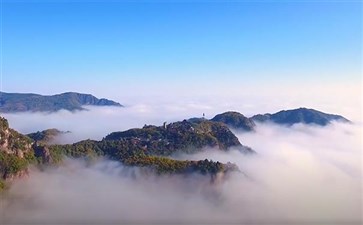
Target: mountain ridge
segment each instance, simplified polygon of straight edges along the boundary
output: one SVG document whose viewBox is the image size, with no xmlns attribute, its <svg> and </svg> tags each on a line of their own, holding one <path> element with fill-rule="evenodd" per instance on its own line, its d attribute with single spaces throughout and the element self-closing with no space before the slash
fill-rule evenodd
<svg viewBox="0 0 363 225">
<path fill-rule="evenodd" d="M 340 115 L 334 114 L 325 113 L 314 109 L 303 107 L 294 109 L 286 110 L 282 110 L 272 114 L 271 113 L 259 114 L 252 116 L 250 119 L 257 122 L 273 122 L 277 124 L 287 125 L 290 126 L 297 123 L 312 124 L 320 125 L 321 126 L 325 126 L 331 123 L 333 121 L 352 122 Z"/>
<path fill-rule="evenodd" d="M 123 131 L 111 132 L 100 141 L 90 140 L 84 140 L 73 144 L 57 145 L 49 143 L 54 137 L 64 132 L 54 129 L 50 129 L 40 132 L 24 135 L 9 127 L 8 121 L 0 116 L 0 190 L 4 188 L 5 181 L 22 177 L 28 175 L 28 165 L 56 165 L 62 161 L 64 157 L 92 159 L 103 157 L 122 162 L 126 166 L 136 167 L 162 174 L 186 174 L 194 172 L 211 175 L 213 178 L 218 173 L 224 174 L 230 171 L 235 171 L 239 169 L 234 163 L 223 163 L 206 160 L 195 161 L 191 160 L 179 160 L 171 158 L 174 153 L 195 153 L 210 148 L 226 151 L 231 148 L 237 149 L 245 153 L 255 153 L 251 148 L 242 145 L 238 139 L 228 127 L 235 127 L 245 129 L 247 124 L 251 126 L 246 128 L 254 129 L 254 123 L 250 123 L 251 119 L 261 122 L 273 122 L 284 125 L 292 125 L 296 123 L 318 124 L 324 126 L 336 120 L 346 122 L 351 122 L 340 115 L 324 113 L 313 109 L 303 108 L 289 110 L 283 110 L 273 114 L 259 114 L 248 118 L 237 112 L 230 112 L 222 113 L 218 121 L 208 120 L 204 118 L 193 118 L 168 124 L 164 123 L 162 126 L 146 125 L 141 128 L 135 128 Z"/>
<path fill-rule="evenodd" d="M 241 144 L 236 136 L 230 131 L 226 125 L 217 122 L 207 121 L 200 124 L 191 123 L 185 120 L 173 123 L 167 126 L 153 126 L 151 125 L 119 132 L 113 132 L 100 141 L 90 140 L 84 140 L 73 144 L 59 145 L 55 145 L 50 143 L 53 137 L 63 133 L 56 129 L 50 129 L 40 132 L 24 135 L 10 128 L 8 122 L 5 118 L 0 117 L 0 191 L 5 188 L 9 181 L 30 175 L 28 167 L 31 165 L 41 168 L 45 166 L 57 166 L 61 164 L 65 157 L 78 158 L 89 160 L 106 157 L 112 160 L 120 161 L 126 166 L 135 167 L 158 174 L 181 174 L 200 173 L 204 175 L 210 175 L 212 179 L 216 179 L 217 174 L 225 175 L 231 171 L 238 171 L 238 167 L 232 163 L 224 163 L 207 160 L 179 160 L 171 158 L 172 154 L 177 152 L 190 153 L 201 151 L 208 147 L 213 147 L 223 151 L 227 151 L 231 147 L 238 149 L 247 153 L 255 153 L 252 149 L 246 147 Z"/>
<path fill-rule="evenodd" d="M 104 98 L 98 98 L 90 94 L 79 93 L 75 92 L 66 92 L 58 94 L 52 95 L 43 95 L 31 93 L 14 93 L 0 92 L 0 112 L 6 113 L 27 112 L 55 112 L 61 110 L 75 111 L 78 110 L 86 110 L 83 106 L 109 106 L 124 107 L 120 103 Z"/>
</svg>

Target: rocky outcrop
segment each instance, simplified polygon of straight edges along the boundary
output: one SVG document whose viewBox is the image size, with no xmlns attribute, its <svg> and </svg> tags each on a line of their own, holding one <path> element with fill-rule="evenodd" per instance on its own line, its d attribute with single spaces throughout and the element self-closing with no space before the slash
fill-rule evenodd
<svg viewBox="0 0 363 225">
<path fill-rule="evenodd" d="M 28 177 L 29 175 L 29 171 L 28 167 L 25 168 L 16 172 L 11 172 L 5 171 L 2 176 L 1 179 L 2 179 L 8 182 L 11 182 L 17 179 L 22 179 L 20 178 Z"/>
<path fill-rule="evenodd" d="M 0 117 L 0 151 L 5 152 L 9 154 L 15 154 L 19 156 L 19 157 L 23 157 L 23 154 L 27 152 L 31 151 L 32 140 L 24 135 L 21 134 L 14 130 L 10 128 L 9 127 L 8 121 L 4 118 Z"/>
<path fill-rule="evenodd" d="M 25 136 L 10 128 L 8 122 L 5 118 L 0 117 L 0 179 L 5 179 L 10 180 L 27 175 L 28 174 L 27 165 L 28 167 L 28 162 L 35 159 L 34 156 L 32 146 L 33 143 L 31 139 Z"/>
<path fill-rule="evenodd" d="M 33 146 L 34 152 L 35 157 L 41 160 L 41 164 L 49 164 L 53 163 L 53 160 L 50 151 L 49 147 L 48 147 L 45 145 L 40 145 L 37 143 L 36 142 Z"/>
</svg>

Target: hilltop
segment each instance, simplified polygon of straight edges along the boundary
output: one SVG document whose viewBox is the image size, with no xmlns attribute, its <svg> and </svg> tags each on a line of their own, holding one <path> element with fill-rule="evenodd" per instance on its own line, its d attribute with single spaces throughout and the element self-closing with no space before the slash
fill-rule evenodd
<svg viewBox="0 0 363 225">
<path fill-rule="evenodd" d="M 26 136 L 27 136 L 38 143 L 44 144 L 47 145 L 54 143 L 55 139 L 65 134 L 72 133 L 69 131 L 61 131 L 55 128 L 50 128 L 52 129 L 47 129 L 45 130 L 27 134 Z"/>
<path fill-rule="evenodd" d="M 244 115 L 238 112 L 231 111 L 216 115 L 215 117 L 211 119 L 211 121 L 220 122 L 221 122 L 234 129 L 246 131 L 253 131 L 256 125 L 255 124 L 253 120 L 244 116 Z"/>
<path fill-rule="evenodd" d="M 123 107 L 120 103 L 110 100 L 103 98 L 99 99 L 94 96 L 90 94 L 84 94 L 73 92 L 67 92 L 65 93 L 47 96 L 37 94 L 17 93 L 10 93 L 0 92 L 0 112 L 6 113 L 27 112 L 27 111 L 34 112 L 54 112 L 60 110 L 66 110 L 70 111 L 81 110 L 85 110 L 84 106 L 110 106 Z"/>
<path fill-rule="evenodd" d="M 278 124 L 288 125 L 292 125 L 297 123 L 310 124 L 314 124 L 324 126 L 329 124 L 333 121 L 350 122 L 349 120 L 340 115 L 330 114 L 319 111 L 302 107 L 295 109 L 287 110 L 283 110 L 273 114 L 270 113 L 254 115 L 251 119 L 258 122 L 272 122 Z"/>
</svg>

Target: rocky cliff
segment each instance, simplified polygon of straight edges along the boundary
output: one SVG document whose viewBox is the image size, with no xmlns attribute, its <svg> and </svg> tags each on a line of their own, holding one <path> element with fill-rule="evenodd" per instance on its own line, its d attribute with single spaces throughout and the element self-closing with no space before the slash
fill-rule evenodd
<svg viewBox="0 0 363 225">
<path fill-rule="evenodd" d="M 8 121 L 4 118 L 0 116 L 0 179 L 5 179 L 9 180 L 13 179 L 17 177 L 21 177 L 27 174 L 27 168 L 28 164 L 35 160 L 34 152 L 32 147 L 33 141 L 28 137 L 17 132 L 9 127 Z"/>
</svg>

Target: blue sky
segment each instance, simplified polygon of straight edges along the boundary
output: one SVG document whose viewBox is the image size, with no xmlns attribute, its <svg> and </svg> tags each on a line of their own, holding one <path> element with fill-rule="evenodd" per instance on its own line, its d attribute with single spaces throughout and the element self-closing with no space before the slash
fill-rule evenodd
<svg viewBox="0 0 363 225">
<path fill-rule="evenodd" d="M 190 87 L 203 89 L 205 87 L 213 88 L 233 86 L 242 88 L 246 85 L 272 84 L 283 85 L 314 82 L 323 85 L 327 83 L 361 83 L 362 45 L 362 3 L 358 1 L 258 1 L 213 2 L 203 1 L 196 2 L 188 1 L 146 1 L 137 3 L 121 1 L 10 1 L 4 0 L 2 4 L 2 24 L 3 90 L 9 92 L 31 92 L 51 94 L 67 91 L 75 91 L 88 92 L 107 96 L 113 93 L 136 95 L 144 90 L 152 92 L 166 86 L 170 89 L 186 90 Z"/>
</svg>

